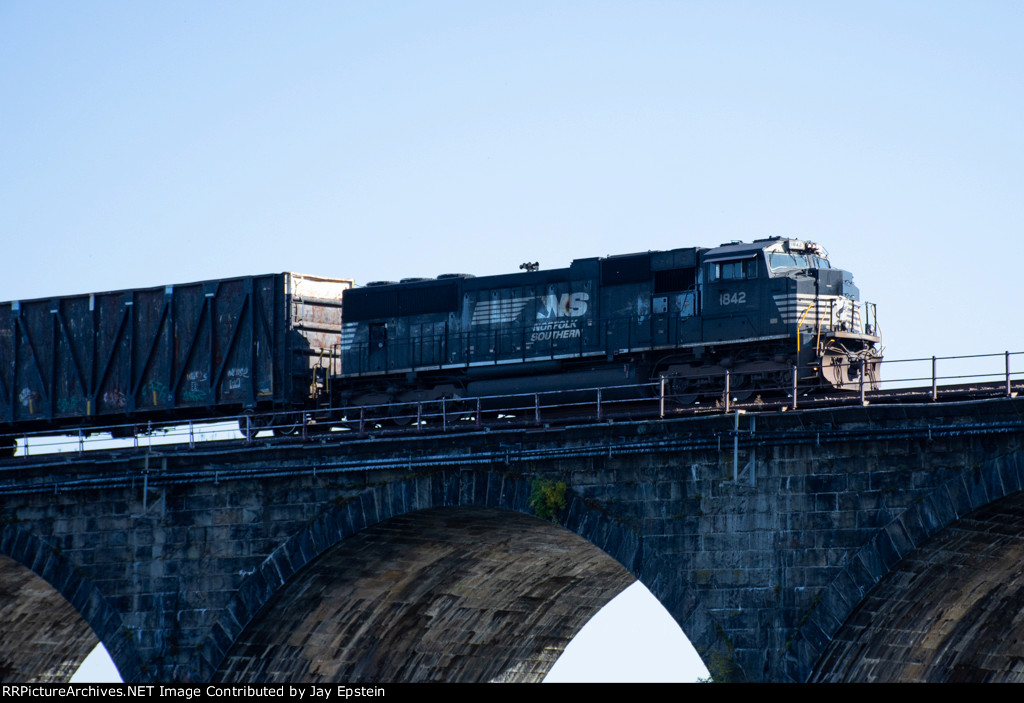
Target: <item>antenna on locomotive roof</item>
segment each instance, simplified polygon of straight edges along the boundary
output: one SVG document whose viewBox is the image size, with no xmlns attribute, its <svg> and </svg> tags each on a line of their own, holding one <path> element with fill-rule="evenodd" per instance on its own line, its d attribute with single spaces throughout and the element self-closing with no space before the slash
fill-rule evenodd
<svg viewBox="0 0 1024 703">
<path fill-rule="evenodd" d="M 529 272 L 533 272 L 539 270 L 539 262 L 524 262 L 518 267 L 522 270 Z"/>
</svg>

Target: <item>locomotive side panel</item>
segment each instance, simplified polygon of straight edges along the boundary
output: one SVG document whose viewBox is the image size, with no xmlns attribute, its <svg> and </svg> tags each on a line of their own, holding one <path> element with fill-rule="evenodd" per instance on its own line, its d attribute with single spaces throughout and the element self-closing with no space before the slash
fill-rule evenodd
<svg viewBox="0 0 1024 703">
<path fill-rule="evenodd" d="M 651 310 L 653 326 L 653 341 L 656 348 L 683 347 L 700 342 L 702 338 L 702 319 L 700 313 L 700 278 L 698 274 L 698 262 L 701 249 L 690 248 L 663 252 L 653 252 L 651 261 L 652 275 L 652 297 Z"/>
<path fill-rule="evenodd" d="M 604 350 L 609 357 L 628 352 L 636 348 L 651 346 L 650 328 L 651 298 L 651 254 L 644 253 L 604 258 L 600 263 L 601 306 L 602 314 L 601 324 L 604 332 Z"/>
<path fill-rule="evenodd" d="M 759 250 L 724 257 L 708 257 L 704 264 L 704 305 L 702 313 L 704 320 L 704 340 L 708 342 L 753 339 L 767 334 L 763 300 L 767 285 L 767 276 Z"/>
<path fill-rule="evenodd" d="M 598 336 L 596 332 L 597 308 L 595 304 L 595 281 L 587 278 L 573 279 L 567 276 L 564 280 L 553 282 L 531 289 L 530 302 L 514 325 L 508 325 L 502 334 L 513 340 L 518 336 L 522 341 L 523 353 L 521 358 L 526 361 L 564 359 L 595 353 L 600 350 Z"/>
</svg>

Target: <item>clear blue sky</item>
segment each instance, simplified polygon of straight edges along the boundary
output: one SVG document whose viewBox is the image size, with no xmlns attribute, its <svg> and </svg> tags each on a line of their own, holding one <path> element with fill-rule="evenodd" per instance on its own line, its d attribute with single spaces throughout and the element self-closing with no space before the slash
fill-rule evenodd
<svg viewBox="0 0 1024 703">
<path fill-rule="evenodd" d="M 0 301 L 288 270 L 369 280 L 459 272 L 486 274 L 514 271 L 526 259 L 559 268 L 574 258 L 786 235 L 822 242 L 838 266 L 852 270 L 865 298 L 878 304 L 889 358 L 1024 349 L 1018 310 L 1024 195 L 1024 3 L 1015 1 L 793 2 L 779 1 L 567 2 L 60 2 L 1 0 L 0 5 L 0 230 L 8 267 L 0 282 Z"/>
</svg>

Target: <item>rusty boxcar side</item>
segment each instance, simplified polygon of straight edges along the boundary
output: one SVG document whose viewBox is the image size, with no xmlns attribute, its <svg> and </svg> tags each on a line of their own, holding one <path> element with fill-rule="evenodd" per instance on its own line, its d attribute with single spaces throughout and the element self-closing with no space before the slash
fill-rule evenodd
<svg viewBox="0 0 1024 703">
<path fill-rule="evenodd" d="M 46 430 L 63 431 L 122 423 L 169 422 L 218 413 L 231 414 L 251 409 L 308 407 L 318 377 L 339 372 L 338 360 L 331 356 L 340 339 L 342 293 L 352 285 L 349 280 L 280 273 L 139 289 L 0 303 L 0 433 Z"/>
</svg>

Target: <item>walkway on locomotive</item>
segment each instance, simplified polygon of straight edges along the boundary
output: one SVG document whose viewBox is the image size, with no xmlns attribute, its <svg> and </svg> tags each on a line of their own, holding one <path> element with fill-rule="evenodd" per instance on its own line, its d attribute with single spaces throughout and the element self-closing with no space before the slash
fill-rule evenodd
<svg viewBox="0 0 1024 703">
<path fill-rule="evenodd" d="M 497 365 L 595 357 L 615 357 L 654 350 L 697 348 L 718 343 L 741 344 L 793 339 L 794 361 L 801 344 L 797 329 L 818 337 L 815 350 L 820 349 L 821 335 L 841 331 L 869 343 L 862 326 L 857 290 L 849 273 L 831 267 L 823 248 L 813 243 L 776 238 L 747 244 L 731 244 L 712 249 L 691 248 L 575 260 L 569 268 L 481 277 L 454 274 L 433 279 L 370 286 L 345 293 L 342 338 L 342 374 L 349 377 L 474 367 L 476 374 Z"/>
</svg>

